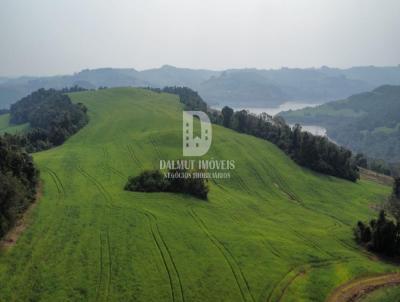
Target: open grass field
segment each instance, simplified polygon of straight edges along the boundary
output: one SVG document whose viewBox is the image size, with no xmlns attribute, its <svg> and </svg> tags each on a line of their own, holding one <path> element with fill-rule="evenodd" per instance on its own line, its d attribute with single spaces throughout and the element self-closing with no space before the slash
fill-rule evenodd
<svg viewBox="0 0 400 302">
<path fill-rule="evenodd" d="M 11 133 L 13 134 L 25 131 L 28 127 L 28 125 L 27 124 L 17 125 L 10 126 L 9 123 L 10 118 L 9 114 L 4 114 L 0 115 L 0 135 L 4 133 L 5 132 Z"/>
<path fill-rule="evenodd" d="M 296 165 L 276 147 L 268 142 L 213 125 L 213 145 L 204 158 L 236 160 L 236 168 L 231 179 L 210 182 L 209 202 L 204 202 L 187 196 L 167 193 L 135 193 L 122 191 L 128 175 L 137 175 L 144 169 L 157 168 L 159 159 L 181 159 L 181 107 L 176 96 L 128 88 L 70 94 L 73 101 L 84 103 L 89 109 L 90 123 L 62 146 L 34 155 L 43 179 L 43 196 L 32 215 L 31 223 L 15 246 L 0 253 L 0 301 L 258 301 L 324 301 L 331 291 L 344 282 L 364 275 L 394 271 L 395 267 L 378 261 L 358 248 L 352 239 L 352 227 L 358 219 L 369 219 L 377 214 L 371 209 L 386 198 L 392 189 L 369 181 L 353 183 L 317 174 Z"/>
</svg>

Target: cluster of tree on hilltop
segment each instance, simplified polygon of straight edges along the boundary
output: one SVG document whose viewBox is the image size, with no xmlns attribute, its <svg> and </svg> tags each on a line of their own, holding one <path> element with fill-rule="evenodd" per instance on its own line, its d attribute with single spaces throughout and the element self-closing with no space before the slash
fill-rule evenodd
<svg viewBox="0 0 400 302">
<path fill-rule="evenodd" d="M 394 183 L 392 196 L 390 197 L 389 204 L 389 209 L 391 214 L 394 218 L 394 220 L 388 219 L 384 210 L 380 211 L 378 219 L 373 219 L 367 224 L 360 221 L 357 224 L 354 230 L 355 238 L 357 242 L 372 251 L 381 254 L 392 257 L 400 257 L 400 178 L 396 178 Z"/>
<path fill-rule="evenodd" d="M 143 171 L 139 176 L 129 177 L 128 181 L 124 189 L 128 191 L 145 192 L 165 192 L 182 193 L 194 196 L 195 197 L 206 200 L 209 189 L 207 184 L 207 180 L 200 178 L 183 177 L 191 172 L 184 169 L 172 169 L 167 172 L 172 175 L 176 175 L 178 177 L 168 178 L 159 170 Z"/>
<path fill-rule="evenodd" d="M 20 145 L 24 146 L 28 152 L 34 152 L 47 149 L 62 144 L 68 138 L 88 123 L 87 108 L 82 104 L 73 104 L 68 96 L 61 91 L 51 89 L 47 90 L 43 89 L 39 90 L 23 98 L 11 106 L 10 111 L 10 123 L 17 124 L 29 123 L 30 127 L 30 132 L 19 135 Z"/>
<path fill-rule="evenodd" d="M 175 86 L 171 87 L 164 87 L 163 89 L 146 87 L 146 89 L 159 93 L 163 92 L 178 95 L 181 103 L 185 105 L 184 106 L 185 110 L 189 110 L 198 111 L 208 112 L 208 106 L 196 91 L 186 87 L 180 87 Z"/>
<path fill-rule="evenodd" d="M 59 90 L 60 92 L 64 93 L 68 93 L 79 92 L 88 91 L 89 89 L 81 87 L 78 85 L 74 85 L 70 87 L 65 87 Z"/>
<path fill-rule="evenodd" d="M 3 237 L 6 232 L 13 226 L 20 215 L 29 205 L 35 198 L 38 181 L 38 171 L 35 167 L 32 158 L 16 143 L 17 139 L 12 135 L 6 134 L 0 137 L 0 237 Z"/>
</svg>

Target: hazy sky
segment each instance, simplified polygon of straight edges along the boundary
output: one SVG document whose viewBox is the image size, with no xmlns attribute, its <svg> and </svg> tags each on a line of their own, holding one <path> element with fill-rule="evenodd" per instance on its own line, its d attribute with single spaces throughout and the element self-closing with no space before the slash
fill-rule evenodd
<svg viewBox="0 0 400 302">
<path fill-rule="evenodd" d="M 400 0 L 107 0 L 0 0 L 0 75 L 43 75 L 71 73 L 86 68 L 111 67 L 132 67 L 140 70 L 169 64 L 181 67 L 219 69 L 249 67 L 261 68 L 330 66 L 345 67 L 356 65 L 400 65 Z"/>
</svg>

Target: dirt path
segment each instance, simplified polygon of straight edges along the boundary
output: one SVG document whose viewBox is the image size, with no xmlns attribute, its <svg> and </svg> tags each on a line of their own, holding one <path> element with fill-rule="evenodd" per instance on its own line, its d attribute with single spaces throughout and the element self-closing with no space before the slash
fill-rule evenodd
<svg viewBox="0 0 400 302">
<path fill-rule="evenodd" d="M 367 277 L 359 279 L 353 280 L 338 287 L 328 298 L 325 302 L 352 302 L 359 301 L 363 297 L 371 292 L 383 287 L 396 285 L 400 285 L 400 273 L 389 273 L 391 274 L 380 275 L 372 277 Z"/>
<path fill-rule="evenodd" d="M 382 174 L 366 169 L 360 167 L 360 178 L 364 180 L 374 181 L 375 182 L 383 185 L 392 186 L 393 184 L 394 179 L 392 177 Z"/>
</svg>

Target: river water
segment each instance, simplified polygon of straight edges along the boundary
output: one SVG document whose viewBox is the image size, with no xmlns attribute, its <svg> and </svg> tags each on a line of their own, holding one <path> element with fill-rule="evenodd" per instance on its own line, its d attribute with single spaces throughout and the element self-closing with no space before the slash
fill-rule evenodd
<svg viewBox="0 0 400 302">
<path fill-rule="evenodd" d="M 302 109 L 308 107 L 315 107 L 321 104 L 319 103 L 303 103 L 287 102 L 282 104 L 278 107 L 233 107 L 234 111 L 246 109 L 251 113 L 260 114 L 264 112 L 272 116 L 273 116 L 283 111 L 294 110 Z M 326 136 L 326 129 L 322 127 L 314 125 L 301 125 L 303 130 L 311 133 L 315 135 Z M 214 108 L 220 110 L 223 108 Z M 292 126 L 294 125 L 289 125 Z"/>
</svg>

